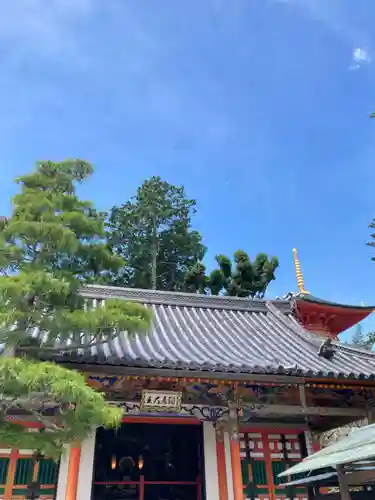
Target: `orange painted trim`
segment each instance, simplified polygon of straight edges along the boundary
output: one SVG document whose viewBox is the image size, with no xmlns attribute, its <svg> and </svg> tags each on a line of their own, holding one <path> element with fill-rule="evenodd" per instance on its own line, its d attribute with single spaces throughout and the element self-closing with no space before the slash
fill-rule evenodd
<svg viewBox="0 0 375 500">
<path fill-rule="evenodd" d="M 159 417 L 157 416 L 153 417 L 131 416 L 126 416 L 122 419 L 124 423 L 133 424 L 137 423 L 160 424 L 165 424 L 196 425 L 201 425 L 201 423 L 198 419 L 194 418 L 184 417 Z"/>
<path fill-rule="evenodd" d="M 37 482 L 38 476 L 39 474 L 40 462 L 36 462 L 38 463 L 35 463 L 33 473 L 32 480 L 33 482 Z"/>
<path fill-rule="evenodd" d="M 5 490 L 3 498 L 5 500 L 11 500 L 12 498 L 12 492 L 14 484 L 15 474 L 16 472 L 17 462 L 19 455 L 18 450 L 14 450 L 12 449 L 9 462 Z"/>
<path fill-rule="evenodd" d="M 306 378 L 305 383 L 309 384 L 313 383 L 317 383 L 326 385 L 327 384 L 331 384 L 337 386 L 343 385 L 347 387 L 351 387 L 352 386 L 357 388 L 363 386 L 375 388 L 375 381 L 358 380 L 327 378 Z"/>
<path fill-rule="evenodd" d="M 265 463 L 268 482 L 269 496 L 271 500 L 275 500 L 275 487 L 273 477 L 272 462 L 271 453 L 269 445 L 268 434 L 274 434 L 273 430 L 271 433 L 262 431 L 261 434 L 261 438 L 263 443 L 264 455 L 264 459 Z"/>
<path fill-rule="evenodd" d="M 219 495 L 219 500 L 228 500 L 227 472 L 226 471 L 225 447 L 224 441 L 217 440 L 216 443 L 217 465 L 218 471 Z"/>
<path fill-rule="evenodd" d="M 243 486 L 243 482 L 241 465 L 240 448 L 240 444 L 238 440 L 230 440 L 230 445 L 231 461 L 233 482 L 233 486 L 234 500 L 244 500 Z"/>
<path fill-rule="evenodd" d="M 66 500 L 77 500 L 77 492 L 79 469 L 81 453 L 81 448 L 75 445 L 71 447 L 70 452 L 69 464 L 68 471 L 67 479 Z"/>
</svg>

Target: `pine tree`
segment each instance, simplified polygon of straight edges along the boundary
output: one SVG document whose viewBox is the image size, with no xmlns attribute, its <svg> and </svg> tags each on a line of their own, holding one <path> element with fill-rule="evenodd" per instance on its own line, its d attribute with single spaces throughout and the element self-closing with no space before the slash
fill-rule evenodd
<svg viewBox="0 0 375 500">
<path fill-rule="evenodd" d="M 203 258 L 205 252 L 200 233 L 191 229 L 191 218 L 195 211 L 196 201 L 186 197 L 184 188 L 172 185 L 158 177 L 152 177 L 144 182 L 138 189 L 136 195 L 129 201 L 118 207 L 114 206 L 111 210 L 108 223 L 108 240 L 112 249 L 126 261 L 126 266 L 118 273 L 113 273 L 109 283 L 138 288 L 165 290 L 183 290 L 185 273 Z"/>
<path fill-rule="evenodd" d="M 363 332 L 362 325 L 360 324 L 358 324 L 354 333 L 353 334 L 351 341 L 351 344 L 361 347 L 365 345 L 366 343 L 366 341 L 365 336 Z"/>
<path fill-rule="evenodd" d="M 0 333 L 5 349 L 0 359 L 0 443 L 14 447 L 37 449 L 49 455 L 58 455 L 64 443 L 86 438 L 95 426 L 116 426 L 121 420 L 121 411 L 107 404 L 103 396 L 86 385 L 83 375 L 50 362 L 40 362 L 47 353 L 49 357 L 55 352 L 85 349 L 108 341 L 124 331 L 129 333 L 146 331 L 151 319 L 149 310 L 138 304 L 117 300 L 108 300 L 103 307 L 88 309 L 80 293 L 82 285 L 103 277 L 109 272 L 114 272 L 123 266 L 123 260 L 109 251 L 105 243 L 104 215 L 96 211 L 90 202 L 80 200 L 76 193 L 77 184 L 86 179 L 92 172 L 91 164 L 78 160 L 69 160 L 60 163 L 40 162 L 32 173 L 16 180 L 22 191 L 13 198 L 13 211 L 11 217 L 0 221 Z M 29 433 L 24 427 L 12 424 L 9 419 L 9 414 L 29 414 L 51 432 Z"/>
<path fill-rule="evenodd" d="M 208 293 L 212 295 L 218 295 L 221 293 L 228 296 L 263 298 L 270 282 L 275 279 L 275 272 L 279 264 L 276 257 L 269 258 L 266 254 L 261 253 L 257 255 L 253 263 L 246 252 L 239 250 L 234 254 L 234 264 L 226 255 L 217 255 L 216 260 L 219 268 L 214 270 L 207 276 L 205 268 L 200 262 L 187 272 L 185 276 L 185 281 L 187 290 L 195 293 Z"/>
</svg>

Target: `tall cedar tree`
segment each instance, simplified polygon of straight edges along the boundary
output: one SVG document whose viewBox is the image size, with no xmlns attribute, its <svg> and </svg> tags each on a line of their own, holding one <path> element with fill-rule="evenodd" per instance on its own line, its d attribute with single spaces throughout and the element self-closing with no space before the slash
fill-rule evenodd
<svg viewBox="0 0 375 500">
<path fill-rule="evenodd" d="M 150 323 L 150 313 L 144 306 L 119 300 L 108 300 L 103 307 L 88 310 L 79 292 L 82 285 L 110 271 L 114 272 L 123 266 L 122 258 L 111 254 L 105 244 L 104 215 L 96 211 L 90 202 L 80 200 L 76 194 L 76 186 L 93 172 L 91 165 L 81 160 L 69 160 L 60 163 L 40 162 L 32 173 L 16 180 L 22 191 L 13 198 L 13 211 L 11 217 L 2 220 L 0 230 L 0 310 L 1 340 L 5 345 L 5 350 L 0 358 L 0 442 L 13 447 L 37 449 L 49 455 L 58 455 L 64 443 L 85 439 L 96 425 L 115 426 L 121 421 L 121 411 L 107 404 L 103 396 L 86 385 L 83 375 L 50 362 L 40 362 L 40 354 L 51 356 L 55 352 L 91 347 L 107 341 L 125 330 L 129 333 L 146 330 Z M 29 433 L 22 427 L 10 423 L 7 415 L 25 411 L 52 432 Z M 46 418 L 46 410 L 54 415 L 53 419 Z"/>
<path fill-rule="evenodd" d="M 351 343 L 353 345 L 360 347 L 366 345 L 366 337 L 363 331 L 362 325 L 358 324 L 352 336 Z"/>
<path fill-rule="evenodd" d="M 185 285 L 185 273 L 204 257 L 205 250 L 199 232 L 191 230 L 191 218 L 195 211 L 196 201 L 187 198 L 183 187 L 178 187 L 161 180 L 161 177 L 153 177 L 144 182 L 138 189 L 136 195 L 129 201 L 118 207 L 114 206 L 110 212 L 108 226 L 109 230 L 108 241 L 111 248 L 126 261 L 126 265 L 119 274 L 113 274 L 111 280 L 113 284 L 146 289 L 153 289 L 173 291 L 183 290 Z"/>
<path fill-rule="evenodd" d="M 212 271 L 208 277 L 206 274 L 205 266 L 200 263 L 196 264 L 192 269 L 187 272 L 185 279 L 187 290 L 196 293 L 208 293 L 212 295 L 216 295 L 223 294 L 229 296 L 244 297 L 263 298 L 270 282 L 275 279 L 275 272 L 279 265 L 277 257 L 270 257 L 260 252 L 252 263 L 246 252 L 239 250 L 234 255 L 234 265 L 228 257 L 221 255 L 215 256 L 219 268 Z"/>
</svg>

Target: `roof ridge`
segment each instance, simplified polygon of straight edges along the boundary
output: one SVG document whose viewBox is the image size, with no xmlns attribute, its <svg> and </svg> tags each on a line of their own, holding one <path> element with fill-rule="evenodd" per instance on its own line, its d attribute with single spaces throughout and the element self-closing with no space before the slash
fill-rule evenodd
<svg viewBox="0 0 375 500">
<path fill-rule="evenodd" d="M 315 345 L 320 345 L 325 340 L 322 336 L 318 336 L 312 332 L 311 332 L 306 329 L 296 321 L 295 321 L 293 316 L 293 321 L 289 320 L 290 321 L 289 328 L 295 333 L 303 337 L 310 342 Z M 368 351 L 364 349 L 345 344 L 339 341 L 332 341 L 332 344 L 338 349 L 344 351 L 352 351 L 358 354 L 367 356 L 371 358 L 375 358 L 375 352 Z M 272 313 L 279 315 L 278 311 Z M 286 318 L 279 318 L 283 321 Z M 272 304 L 270 308 L 272 311 Z"/>
<path fill-rule="evenodd" d="M 319 346 L 324 342 L 324 338 L 315 334 L 311 332 L 306 329 L 296 321 L 295 321 L 293 316 L 287 320 L 286 320 L 285 316 L 281 315 L 278 310 L 274 310 L 272 303 L 268 302 L 268 307 L 271 313 L 278 317 L 291 331 L 297 335 L 301 336 L 315 346 Z M 375 352 L 368 351 L 364 349 L 345 344 L 339 341 L 332 341 L 332 344 L 338 349 L 344 351 L 351 351 L 354 353 L 371 358 L 375 358 Z M 290 322 L 287 326 L 286 321 Z M 293 321 L 291 320 L 293 317 Z"/>
<path fill-rule="evenodd" d="M 267 307 L 271 313 L 279 319 L 284 325 L 295 334 L 301 337 L 315 347 L 319 347 L 324 339 L 309 331 L 302 326 L 294 317 L 291 311 L 287 320 L 284 315 L 280 315 L 280 311 L 278 309 L 274 308 L 274 304 L 268 300 Z"/>
<path fill-rule="evenodd" d="M 333 345 L 337 348 L 343 351 L 351 351 L 362 355 L 366 355 L 366 356 L 371 358 L 375 358 L 375 352 L 371 351 L 367 351 L 366 349 L 349 345 L 339 341 L 333 341 Z"/>
<path fill-rule="evenodd" d="M 326 305 L 332 307 L 336 307 L 346 309 L 355 309 L 375 311 L 375 305 L 369 305 L 369 306 L 357 304 L 345 304 L 320 298 L 316 296 L 301 292 L 293 294 L 293 300 L 301 300 L 322 305 Z"/>
<path fill-rule="evenodd" d="M 118 298 L 146 303 L 193 307 L 223 309 L 242 310 L 261 312 L 268 313 L 267 302 L 272 302 L 275 308 L 285 315 L 292 312 L 290 301 L 280 300 L 279 299 L 271 301 L 264 299 L 206 295 L 182 292 L 153 290 L 102 285 L 87 285 L 82 288 L 82 293 L 85 297 L 97 299 Z"/>
</svg>

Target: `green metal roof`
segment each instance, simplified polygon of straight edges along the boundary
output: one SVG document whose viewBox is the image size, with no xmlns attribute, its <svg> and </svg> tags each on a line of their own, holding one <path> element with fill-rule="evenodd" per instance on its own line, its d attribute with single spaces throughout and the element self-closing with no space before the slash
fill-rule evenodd
<svg viewBox="0 0 375 500">
<path fill-rule="evenodd" d="M 336 443 L 304 459 L 303 461 L 279 475 L 279 477 L 288 476 L 305 472 L 312 471 L 328 467 L 335 467 L 339 465 L 367 460 L 375 456 L 375 424 L 373 424 L 353 431 L 350 435 Z"/>
<path fill-rule="evenodd" d="M 336 478 L 336 484 L 337 482 L 337 472 L 334 471 L 330 472 L 308 476 L 301 479 L 296 480 L 285 483 L 282 483 L 284 487 L 289 486 L 295 486 L 309 484 L 313 484 L 319 482 L 326 481 L 330 479 Z"/>
</svg>

